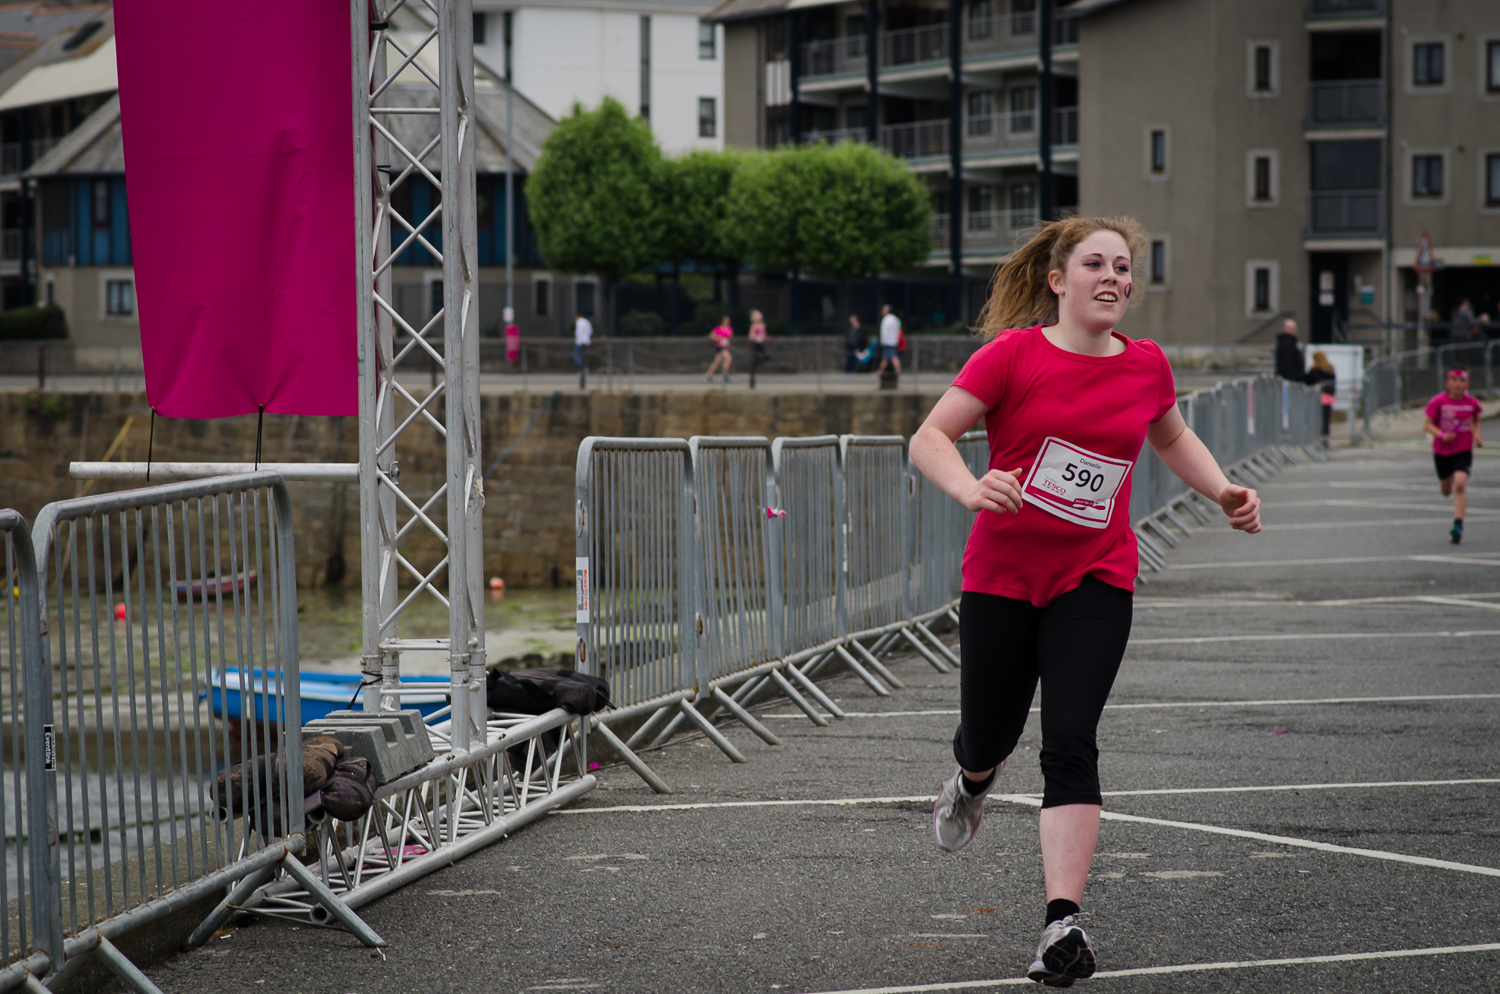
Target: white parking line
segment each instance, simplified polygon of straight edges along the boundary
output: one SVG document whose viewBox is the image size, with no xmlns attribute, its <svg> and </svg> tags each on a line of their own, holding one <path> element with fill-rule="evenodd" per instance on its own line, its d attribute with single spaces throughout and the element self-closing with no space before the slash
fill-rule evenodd
<svg viewBox="0 0 1500 994">
<path fill-rule="evenodd" d="M 1377 850 L 1341 846 L 1333 844 L 1212 825 L 1130 815 L 1117 812 L 1105 811 L 1101 813 L 1102 819 L 1182 829 L 1333 853 L 1363 856 L 1368 858 L 1495 877 L 1500 877 L 1500 868 L 1488 867 Z M 1040 807 L 1042 802 L 1041 798 L 1027 795 L 1007 794 L 990 796 L 1022 805 Z"/>
<path fill-rule="evenodd" d="M 1099 971 L 1094 974 L 1094 980 L 1140 976 L 1199 973 L 1204 972 L 1290 966 L 1312 966 L 1420 957 L 1428 957 L 1500 951 L 1500 942 L 1468 945 L 1282 958 L 1187 964 Z M 819 992 L 817 994 L 924 994 L 931 992 L 972 990 L 1011 986 L 1036 985 L 1026 977 L 1006 978 L 899 986 L 888 986 Z"/>
<path fill-rule="evenodd" d="M 1342 557 L 1299 559 L 1285 559 L 1169 564 L 1167 570 L 1187 570 L 1297 566 L 1400 562 L 1429 562 L 1454 565 L 1500 566 L 1500 560 L 1471 558 L 1459 556 L 1407 555 L 1399 556 Z"/>
<path fill-rule="evenodd" d="M 585 808 L 560 809 L 551 813 L 558 815 L 610 813 L 643 813 L 741 808 L 762 808 L 812 806 L 832 807 L 858 805 L 905 803 L 934 803 L 937 795 L 915 796 L 815 799 L 788 799 L 673 803 L 642 805 L 621 805 Z M 1128 796 L 1162 794 L 1193 794 L 1198 793 L 1315 790 L 1409 787 L 1436 787 L 1460 785 L 1500 784 L 1500 779 L 1461 779 L 1451 780 L 1363 782 L 1232 787 L 1222 788 L 1182 788 L 1130 791 L 1106 791 L 1104 796 Z M 1014 803 L 1041 805 L 1041 795 L 1020 794 L 991 795 Z M 1268 840 L 1282 837 L 1266 836 Z"/>
<path fill-rule="evenodd" d="M 1275 706 L 1341 704 L 1479 700 L 1500 699 L 1500 693 L 1476 693 L 1443 695 L 1404 695 L 1307 699 L 1279 699 L 1223 701 L 1158 702 L 1118 704 L 1106 704 L 1104 709 L 1148 709 Z M 958 716 L 961 712 L 957 709 L 933 709 L 887 712 L 844 712 L 848 718 L 865 718 L 927 716 Z M 805 719 L 805 714 L 797 713 L 759 714 L 764 719 Z M 1039 713 L 1040 707 L 1032 707 L 1029 713 Z"/>
<path fill-rule="evenodd" d="M 1228 642 L 1259 642 L 1372 639 L 1417 638 L 1463 638 L 1500 636 L 1500 630 L 1475 630 L 1471 631 L 1317 633 L 1288 633 L 1268 635 L 1237 635 L 1142 639 L 1130 639 L 1129 646 L 1148 645 L 1197 644 Z"/>
<path fill-rule="evenodd" d="M 1279 508 L 1305 508 L 1328 507 L 1404 510 L 1415 510 L 1435 512 L 1445 507 L 1440 498 L 1430 503 L 1422 503 L 1351 499 L 1332 499 L 1285 501 L 1273 501 L 1266 504 L 1268 510 Z M 1495 514 L 1494 509 L 1476 508 L 1480 514 Z M 1434 485 L 1434 494 L 1438 493 Z"/>
<path fill-rule="evenodd" d="M 1228 607 L 1285 607 L 1330 608 L 1405 603 L 1431 602 L 1460 604 L 1466 606 L 1490 608 L 1497 606 L 1478 602 L 1478 598 L 1500 598 L 1500 592 L 1452 593 L 1443 597 L 1435 595 L 1399 595 L 1319 600 L 1306 600 L 1220 596 L 1207 596 L 1200 598 L 1167 598 L 1155 599 L 1137 596 L 1134 601 L 1136 608 L 1163 608 L 1208 607 L 1216 610 Z"/>
<path fill-rule="evenodd" d="M 1319 531 L 1340 528 L 1365 528 L 1420 525 L 1450 526 L 1452 519 L 1450 514 L 1438 517 L 1372 520 L 1319 522 L 1284 524 L 1273 522 L 1263 522 L 1263 532 L 1305 531 Z M 1490 520 L 1500 518 L 1500 514 L 1492 514 L 1488 515 L 1469 513 L 1469 520 Z M 1228 530 L 1227 521 L 1224 526 L 1215 530 Z"/>
</svg>

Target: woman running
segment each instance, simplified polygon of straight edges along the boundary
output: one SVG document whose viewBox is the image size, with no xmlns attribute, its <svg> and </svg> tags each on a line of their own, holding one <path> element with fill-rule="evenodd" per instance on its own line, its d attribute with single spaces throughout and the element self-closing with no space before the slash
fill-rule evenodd
<svg viewBox="0 0 1500 994">
<path fill-rule="evenodd" d="M 1458 544 L 1462 540 L 1466 507 L 1466 487 L 1471 471 L 1474 447 L 1482 447 L 1480 432 L 1481 404 L 1468 393 L 1469 379 L 1467 370 L 1460 366 L 1448 371 L 1445 380 L 1445 391 L 1432 398 L 1426 406 L 1424 430 L 1433 437 L 1434 460 L 1442 495 L 1454 497 L 1454 518 L 1450 533 L 1451 544 Z"/>
<path fill-rule="evenodd" d="M 1102 800 L 1097 769 L 1096 728 L 1128 640 L 1139 555 L 1129 517 L 1131 467 L 1147 439 L 1166 465 L 1192 488 L 1220 505 L 1236 530 L 1259 532 L 1259 499 L 1254 491 L 1231 484 L 1177 409 L 1171 367 L 1158 345 L 1114 332 L 1131 296 L 1133 260 L 1145 250 L 1140 226 L 1128 218 L 1069 217 L 1046 225 L 999 269 L 980 323 L 988 342 L 973 355 L 912 440 L 911 458 L 927 477 L 977 515 L 964 556 L 961 608 L 961 721 L 953 743 L 959 770 L 944 783 L 932 816 L 939 847 L 957 853 L 974 838 L 982 816 L 982 803 L 1018 741 L 1039 680 L 1042 690 L 1040 765 L 1046 781 L 1039 826 L 1047 900 L 1043 934 L 1027 976 L 1050 986 L 1066 987 L 1095 971 L 1094 951 L 1077 918 L 1099 831 Z M 976 480 L 953 443 L 982 417 L 990 444 L 989 471 Z"/>
<path fill-rule="evenodd" d="M 733 330 L 729 316 L 722 316 L 720 323 L 711 330 L 710 337 L 714 340 L 716 351 L 713 361 L 704 375 L 705 381 L 711 382 L 712 376 L 722 367 L 723 383 L 728 383 L 732 357 L 730 346 L 733 335 Z"/>
</svg>

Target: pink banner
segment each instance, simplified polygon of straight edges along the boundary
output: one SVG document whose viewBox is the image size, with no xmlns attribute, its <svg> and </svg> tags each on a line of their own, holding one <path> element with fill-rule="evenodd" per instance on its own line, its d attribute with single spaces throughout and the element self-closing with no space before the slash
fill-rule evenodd
<svg viewBox="0 0 1500 994">
<path fill-rule="evenodd" d="M 258 412 L 336 415 L 357 414 L 356 292 L 350 17 L 347 1 L 321 0 L 275 5 L 247 5 L 187 0 L 118 0 L 114 7 L 130 223 L 148 398 L 159 413 L 174 417 L 224 417 Z"/>
</svg>

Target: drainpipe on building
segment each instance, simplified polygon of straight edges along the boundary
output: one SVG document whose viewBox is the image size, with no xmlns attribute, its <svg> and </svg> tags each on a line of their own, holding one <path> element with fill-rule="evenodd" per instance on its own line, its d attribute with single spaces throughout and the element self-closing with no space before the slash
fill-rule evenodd
<svg viewBox="0 0 1500 994">
<path fill-rule="evenodd" d="M 792 144 L 799 144 L 801 135 L 799 106 L 800 74 L 800 42 L 801 14 L 793 13 L 788 16 L 788 69 L 790 93 L 790 102 L 788 106 L 788 125 L 789 139 Z"/>
<path fill-rule="evenodd" d="M 1038 208 L 1040 221 L 1051 221 L 1054 212 L 1052 174 L 1052 134 L 1053 96 L 1052 47 L 1053 9 L 1052 0 L 1039 0 L 1037 10 L 1039 19 L 1038 36 L 1040 63 L 1038 86 L 1039 94 L 1038 105 L 1040 117 L 1038 132 L 1039 146 Z"/>
<path fill-rule="evenodd" d="M 866 0 L 866 39 L 865 44 L 867 97 L 866 106 L 866 120 L 867 140 L 872 148 L 880 148 L 879 131 L 879 31 L 881 8 L 879 0 Z M 871 272 L 868 277 L 865 319 L 874 324 L 879 308 L 879 273 Z"/>
<path fill-rule="evenodd" d="M 951 281 L 949 312 L 953 319 L 963 321 L 967 318 L 963 311 L 963 289 L 962 246 L 964 226 L 962 222 L 964 182 L 963 177 L 962 135 L 963 87 L 961 55 L 963 0 L 949 0 L 949 114 L 950 171 L 948 240 Z"/>
<path fill-rule="evenodd" d="M 1386 126 L 1385 151 L 1385 244 L 1383 264 L 1387 286 L 1385 323 L 1388 355 L 1399 350 L 1396 341 L 1395 317 L 1397 313 L 1394 303 L 1397 286 L 1396 274 L 1393 262 L 1394 232 L 1394 150 L 1395 140 L 1394 117 L 1394 0 L 1386 0 L 1385 80 Z"/>
<path fill-rule="evenodd" d="M 22 178 L 19 185 L 18 217 L 20 242 L 18 257 L 18 306 L 26 306 L 35 302 L 34 283 L 35 274 L 32 270 L 30 244 L 32 219 L 35 205 L 32 199 L 33 187 L 29 179 Z M 20 171 L 23 175 L 32 166 L 31 149 L 31 110 L 20 113 Z"/>
</svg>

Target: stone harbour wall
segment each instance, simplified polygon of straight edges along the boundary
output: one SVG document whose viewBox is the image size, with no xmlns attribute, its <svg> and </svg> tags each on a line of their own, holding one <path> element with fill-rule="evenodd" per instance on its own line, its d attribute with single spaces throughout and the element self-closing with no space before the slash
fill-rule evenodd
<svg viewBox="0 0 1500 994">
<path fill-rule="evenodd" d="M 518 393 L 482 397 L 484 464 L 488 467 L 506 447 L 515 446 L 486 480 L 485 575 L 503 577 L 509 586 L 571 586 L 575 553 L 573 504 L 577 448 L 587 435 L 662 437 L 725 435 L 912 434 L 940 393 L 807 394 L 809 393 Z M 144 394 L 8 394 L 0 394 L 0 507 L 15 507 L 31 521 L 46 502 L 77 496 L 86 484 L 67 477 L 72 460 L 99 460 L 126 429 L 112 460 L 145 461 L 152 419 Z M 292 483 L 299 583 L 312 587 L 359 583 L 359 488 L 351 483 Z M 355 418 L 266 415 L 262 431 L 262 460 L 270 462 L 357 462 L 358 425 Z M 255 416 L 210 420 L 156 418 L 152 458 L 159 461 L 251 461 L 255 447 Z M 428 496 L 441 484 L 446 465 L 442 441 L 435 430 L 418 425 L 399 445 L 400 483 L 414 495 Z M 437 543 L 417 540 L 403 549 L 419 567 L 437 562 Z M 90 494 L 144 485 L 94 483 Z"/>
</svg>

